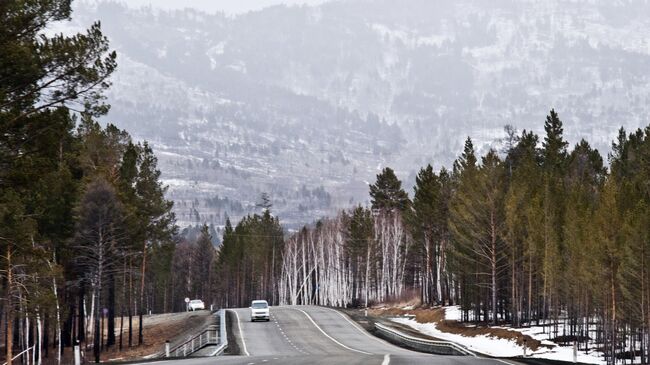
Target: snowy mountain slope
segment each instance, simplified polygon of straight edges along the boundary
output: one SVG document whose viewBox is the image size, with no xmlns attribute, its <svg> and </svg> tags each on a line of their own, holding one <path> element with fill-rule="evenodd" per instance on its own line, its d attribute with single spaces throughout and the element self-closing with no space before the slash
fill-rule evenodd
<svg viewBox="0 0 650 365">
<path fill-rule="evenodd" d="M 254 202 L 263 190 L 272 193 L 276 211 L 291 225 L 306 223 L 335 209 L 367 200 L 367 181 L 372 181 L 379 168 L 388 165 L 396 166 L 400 177 L 412 182 L 414 172 L 428 161 L 449 166 L 469 134 L 483 151 L 501 137 L 503 124 L 539 131 L 551 106 L 560 112 L 570 142 L 585 138 L 604 151 L 621 124 L 629 129 L 649 125 L 650 86 L 648 72 L 650 65 L 650 4 L 646 1 L 601 1 L 441 0 L 350 0 L 326 3 L 316 7 L 274 7 L 233 17 L 190 10 L 169 12 L 149 9 L 134 9 L 108 1 L 79 4 L 75 19 L 83 24 L 98 18 L 119 54 L 119 67 L 110 96 L 113 109 L 108 119 L 153 142 L 183 225 L 202 220 L 222 224 L 225 213 L 235 217 L 254 209 Z"/>
</svg>

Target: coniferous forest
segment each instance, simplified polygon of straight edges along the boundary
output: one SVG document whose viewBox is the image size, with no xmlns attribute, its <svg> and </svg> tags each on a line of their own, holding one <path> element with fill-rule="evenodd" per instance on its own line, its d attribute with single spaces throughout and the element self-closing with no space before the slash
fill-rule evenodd
<svg viewBox="0 0 650 365">
<path fill-rule="evenodd" d="M 30 348 L 40 357 L 59 362 L 78 341 L 99 361 L 101 350 L 138 346 L 146 343 L 141 319 L 144 314 L 185 310 L 184 297 L 203 298 L 209 306 L 246 307 L 251 299 L 266 298 L 273 304 L 318 305 L 341 307 L 362 307 L 418 297 L 424 306 L 459 305 L 465 321 L 489 325 L 546 325 L 552 338 L 578 342 L 582 351 L 596 343 L 612 363 L 635 357 L 646 364 L 650 359 L 650 127 L 629 133 L 622 128 L 605 156 L 584 140 L 572 146 L 564 139 L 561 119 L 553 109 L 547 117 L 542 135 L 505 127 L 504 149 L 478 156 L 470 137 L 453 166 L 436 171 L 429 165 L 420 169 L 412 192 L 386 167 L 369 188 L 372 205 L 354 207 L 287 236 L 266 198 L 262 213 L 249 216 L 234 226 L 228 220 L 220 248 L 215 250 L 207 225 L 195 241 L 181 240 L 151 145 L 136 141 L 125 130 L 96 121 L 110 111 L 103 96 L 118 62 L 97 22 L 83 34 L 46 36 L 44 32 L 50 23 L 70 19 L 70 0 L 11 0 L 0 2 L 0 289 L 0 321 L 5 359 Z M 99 330 L 100 319 L 107 322 L 106 338 Z"/>
<path fill-rule="evenodd" d="M 650 259 L 650 127 L 630 133 L 621 129 L 606 158 L 584 140 L 571 147 L 563 137 L 562 121 L 553 109 L 544 123 L 544 136 L 506 126 L 503 151 L 492 150 L 478 157 L 470 138 L 451 168 L 434 171 L 430 164 L 419 171 L 411 198 L 391 168 L 385 168 L 370 187 L 371 207 L 359 206 L 305 228 L 279 244 L 257 226 L 258 217 L 226 230 L 217 268 L 230 276 L 220 282 L 218 299 L 226 306 L 245 306 L 250 298 L 267 297 L 276 304 L 319 305 L 342 307 L 358 307 L 419 297 L 424 305 L 460 305 L 464 321 L 488 325 L 545 325 L 550 338 L 569 345 L 576 341 L 581 351 L 597 344 L 611 362 L 634 358 L 646 364 L 650 349 L 650 279 L 648 263 Z M 275 252 L 281 244 L 281 261 Z"/>
<path fill-rule="evenodd" d="M 126 132 L 110 124 L 103 127 L 95 120 L 109 111 L 102 94 L 110 85 L 109 78 L 118 65 L 98 22 L 82 34 L 45 36 L 47 27 L 55 22 L 68 20 L 71 13 L 70 0 L 13 0 L 0 2 L 0 174 L 0 236 L 1 286 L 0 319 L 5 359 L 11 364 L 12 356 L 30 348 L 38 359 L 48 358 L 60 363 L 78 340 L 97 361 L 100 357 L 99 350 L 144 344 L 142 326 L 133 325 L 133 318 L 154 310 L 171 310 L 168 291 L 158 289 L 172 287 L 171 265 L 176 228 L 171 202 L 166 200 L 155 155 L 147 142 L 136 142 Z M 107 327 L 106 336 L 99 336 L 100 316 Z"/>
</svg>

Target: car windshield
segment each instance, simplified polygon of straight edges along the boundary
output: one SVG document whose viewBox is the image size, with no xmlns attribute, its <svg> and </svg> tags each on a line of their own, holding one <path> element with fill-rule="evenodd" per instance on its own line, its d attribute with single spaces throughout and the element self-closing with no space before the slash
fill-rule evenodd
<svg viewBox="0 0 650 365">
<path fill-rule="evenodd" d="M 203 302 L 200 300 L 192 300 L 191 303 L 195 304 Z"/>
<path fill-rule="evenodd" d="M 257 309 L 264 309 L 268 307 L 267 303 L 261 302 L 253 302 L 252 304 L 252 308 Z"/>
</svg>

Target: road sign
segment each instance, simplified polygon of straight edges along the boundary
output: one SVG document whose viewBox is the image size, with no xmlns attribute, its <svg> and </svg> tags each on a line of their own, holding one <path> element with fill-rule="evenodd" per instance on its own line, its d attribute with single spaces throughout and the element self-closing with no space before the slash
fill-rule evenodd
<svg viewBox="0 0 650 365">
<path fill-rule="evenodd" d="M 185 303 L 189 303 L 190 302 L 190 298 L 185 297 L 187 298 L 185 298 Z"/>
</svg>

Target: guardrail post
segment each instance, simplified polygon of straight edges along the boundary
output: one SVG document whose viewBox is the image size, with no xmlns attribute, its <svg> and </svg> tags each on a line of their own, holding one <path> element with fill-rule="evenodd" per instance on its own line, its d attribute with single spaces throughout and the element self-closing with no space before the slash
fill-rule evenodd
<svg viewBox="0 0 650 365">
<path fill-rule="evenodd" d="M 170 356 L 170 342 L 168 339 L 165 343 L 165 352 L 166 356 L 165 357 L 169 358 Z"/>
<path fill-rule="evenodd" d="M 74 352 L 74 364 L 76 365 L 80 365 L 81 363 L 81 358 L 79 340 L 75 341 Z"/>
</svg>

